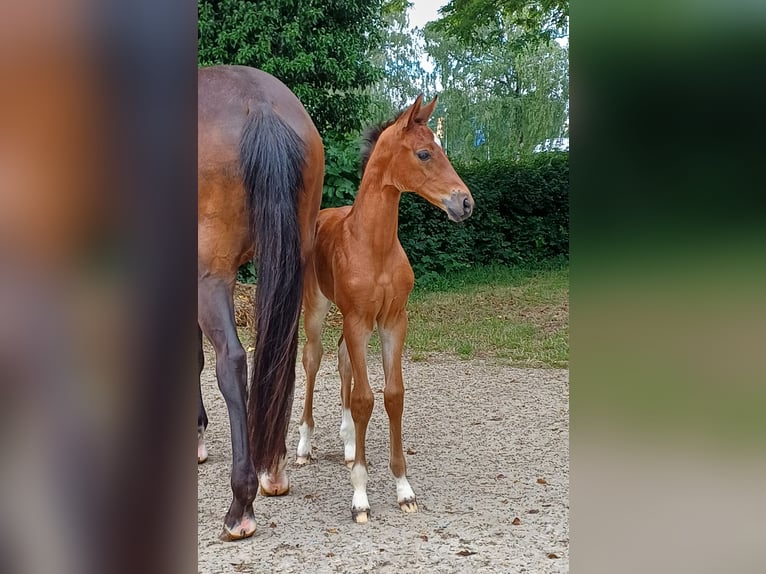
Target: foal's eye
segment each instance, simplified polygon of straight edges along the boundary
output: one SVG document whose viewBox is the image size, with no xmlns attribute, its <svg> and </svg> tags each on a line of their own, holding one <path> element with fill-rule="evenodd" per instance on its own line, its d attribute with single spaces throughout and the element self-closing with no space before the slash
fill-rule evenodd
<svg viewBox="0 0 766 574">
<path fill-rule="evenodd" d="M 423 150 L 417 152 L 417 157 L 422 161 L 426 161 L 431 158 L 430 152 Z"/>
</svg>

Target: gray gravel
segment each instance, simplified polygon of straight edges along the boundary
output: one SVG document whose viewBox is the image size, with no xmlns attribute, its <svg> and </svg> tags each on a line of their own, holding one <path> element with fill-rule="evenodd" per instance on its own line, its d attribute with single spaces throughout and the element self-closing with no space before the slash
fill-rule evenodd
<svg viewBox="0 0 766 574">
<path fill-rule="evenodd" d="M 350 513 L 352 491 L 338 432 L 340 421 L 340 397 L 335 355 L 326 355 L 318 376 L 315 395 L 314 461 L 304 467 L 294 466 L 303 396 L 303 372 L 299 372 L 288 444 L 291 490 L 288 496 L 277 498 L 256 497 L 255 511 L 258 527 L 252 539 L 224 543 L 217 539 L 231 496 L 229 486 L 230 450 L 227 411 L 216 384 L 212 356 L 208 360 L 201 382 L 211 424 L 206 435 L 210 459 L 198 468 L 198 568 L 200 573 L 270 572 L 462 572 L 560 573 L 569 570 L 568 487 L 568 372 L 564 370 L 516 369 L 481 360 L 464 361 L 448 356 L 432 356 L 425 362 L 404 361 L 405 401 L 403 436 L 410 482 L 418 498 L 419 513 L 406 515 L 397 506 L 394 480 L 388 468 L 388 426 L 382 397 L 383 373 L 379 359 L 370 357 L 369 373 L 376 400 L 367 440 L 371 521 L 365 525 L 353 524 Z"/>
</svg>

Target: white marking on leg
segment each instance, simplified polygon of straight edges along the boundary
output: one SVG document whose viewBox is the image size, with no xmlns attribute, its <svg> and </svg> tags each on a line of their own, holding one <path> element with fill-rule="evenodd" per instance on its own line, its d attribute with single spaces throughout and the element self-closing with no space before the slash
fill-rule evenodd
<svg viewBox="0 0 766 574">
<path fill-rule="evenodd" d="M 406 476 L 396 478 L 397 501 L 401 504 L 406 501 L 411 501 L 415 499 L 415 494 L 410 485 Z"/>
<path fill-rule="evenodd" d="M 351 471 L 351 481 L 353 488 L 352 509 L 357 511 L 362 510 L 369 510 L 369 503 L 366 491 L 366 487 L 368 476 L 367 470 L 365 466 L 361 464 L 355 464 Z"/>
<path fill-rule="evenodd" d="M 353 420 L 350 409 L 343 409 L 340 430 L 340 436 L 344 443 L 344 460 L 347 462 L 355 460 L 355 429 Z"/>
<path fill-rule="evenodd" d="M 312 442 L 313 429 L 309 427 L 307 423 L 305 422 L 299 426 L 300 437 L 297 449 L 297 458 L 296 462 L 299 464 L 305 464 L 311 458 Z"/>
</svg>

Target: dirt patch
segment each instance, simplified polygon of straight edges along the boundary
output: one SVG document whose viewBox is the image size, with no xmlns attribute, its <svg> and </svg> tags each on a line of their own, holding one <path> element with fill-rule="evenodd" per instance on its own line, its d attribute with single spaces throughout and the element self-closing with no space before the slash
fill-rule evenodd
<svg viewBox="0 0 766 574">
<path fill-rule="evenodd" d="M 303 401 L 303 374 L 300 368 L 288 442 L 291 488 L 289 496 L 273 499 L 257 497 L 255 507 L 258 529 L 252 539 L 226 544 L 217 539 L 230 500 L 229 475 L 231 461 L 227 412 L 215 381 L 213 360 L 209 356 L 201 382 L 211 424 L 207 434 L 210 459 L 198 468 L 198 556 L 200 573 L 271 572 L 511 572 L 568 573 L 569 540 L 568 527 L 568 373 L 564 370 L 518 369 L 480 360 L 466 361 L 434 354 L 426 362 L 403 361 L 406 389 L 403 438 L 410 482 L 418 498 L 419 513 L 403 514 L 397 505 L 394 481 L 388 469 L 388 426 L 382 399 L 383 371 L 379 360 L 371 359 L 369 368 L 376 404 L 368 432 L 367 447 L 370 470 L 368 493 L 371 505 L 371 522 L 362 526 L 352 522 L 350 512 L 352 490 L 338 432 L 340 421 L 339 383 L 335 356 L 324 356 L 315 391 L 315 461 L 304 467 L 292 466 L 298 435 L 297 428 Z"/>
</svg>

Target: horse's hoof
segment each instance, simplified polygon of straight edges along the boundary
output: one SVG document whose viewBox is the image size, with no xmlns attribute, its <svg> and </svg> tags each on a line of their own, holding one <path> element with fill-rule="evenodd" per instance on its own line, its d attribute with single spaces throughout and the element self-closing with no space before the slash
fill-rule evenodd
<svg viewBox="0 0 766 574">
<path fill-rule="evenodd" d="M 349 460 L 346 460 L 344 461 L 345 465 L 348 469 L 351 469 L 353 466 L 355 461 L 353 459 Z"/>
<path fill-rule="evenodd" d="M 203 434 L 198 432 L 198 464 L 204 463 L 208 458 L 208 452 L 204 440 Z"/>
<path fill-rule="evenodd" d="M 269 497 L 276 496 L 282 496 L 289 493 L 290 487 L 286 472 L 283 471 L 279 476 L 279 480 L 273 480 L 266 475 L 261 475 L 259 480 L 260 486 L 259 490 L 261 495 Z"/>
<path fill-rule="evenodd" d="M 369 519 L 369 509 L 352 509 L 352 518 L 356 523 L 361 524 L 367 523 Z"/>
<path fill-rule="evenodd" d="M 284 486 L 276 485 L 272 485 L 265 488 L 262 484 L 259 490 L 261 495 L 269 497 L 279 496 L 283 496 L 289 493 L 290 488 L 289 484 Z"/>
<path fill-rule="evenodd" d="M 290 487 L 288 475 L 284 467 L 284 461 L 281 461 L 278 472 L 266 472 L 259 475 L 259 489 L 262 496 L 279 496 L 286 495 L 289 491 Z"/>
<path fill-rule="evenodd" d="M 399 503 L 401 510 L 406 513 L 413 513 L 418 511 L 417 503 L 415 499 L 411 499 L 405 500 Z"/>
<path fill-rule="evenodd" d="M 297 456 L 295 463 L 297 465 L 301 466 L 305 465 L 309 463 L 311 458 L 310 456 Z"/>
<path fill-rule="evenodd" d="M 226 525 L 225 524 L 222 532 L 219 537 L 221 541 L 234 541 L 250 537 L 254 534 L 256 527 L 254 519 L 250 517 L 245 517 L 231 528 Z"/>
</svg>

